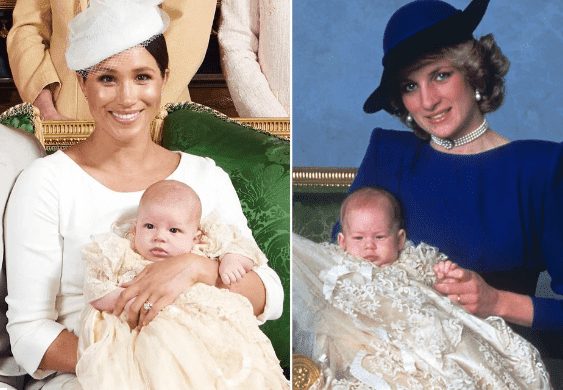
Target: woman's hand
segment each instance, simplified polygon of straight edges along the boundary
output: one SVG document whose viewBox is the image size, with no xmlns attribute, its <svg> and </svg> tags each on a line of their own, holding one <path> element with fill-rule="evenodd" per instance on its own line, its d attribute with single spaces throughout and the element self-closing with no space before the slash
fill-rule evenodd
<svg viewBox="0 0 563 390">
<path fill-rule="evenodd" d="M 533 303 L 530 297 L 506 291 L 496 289 L 487 284 L 480 275 L 472 271 L 464 269 L 454 264 L 444 264 L 436 266 L 435 271 L 437 275 L 442 277 L 434 286 L 437 291 L 449 297 L 452 301 L 457 302 L 467 309 L 471 313 L 479 317 L 484 318 L 491 316 L 499 316 L 509 322 L 520 325 L 530 327 L 533 321 Z"/>
<path fill-rule="evenodd" d="M 113 314 L 119 317 L 124 310 L 125 306 L 132 298 L 136 298 L 126 311 L 127 321 L 132 329 L 146 325 L 165 307 L 170 304 L 185 290 L 200 281 L 204 283 L 214 285 L 218 274 L 216 261 L 192 254 L 187 253 L 147 265 L 131 282 L 121 284 L 125 289 L 117 300 Z M 214 266 L 208 262 L 215 263 L 215 279 L 209 276 L 209 268 Z M 146 302 L 152 303 L 149 311 L 143 307 Z"/>
<path fill-rule="evenodd" d="M 460 304 L 473 314 L 483 318 L 493 315 L 499 315 L 498 310 L 499 298 L 500 294 L 498 290 L 490 286 L 476 273 L 462 268 L 449 261 L 435 265 L 435 271 L 439 281 L 434 286 L 437 291 L 447 296 L 453 301 Z"/>
</svg>

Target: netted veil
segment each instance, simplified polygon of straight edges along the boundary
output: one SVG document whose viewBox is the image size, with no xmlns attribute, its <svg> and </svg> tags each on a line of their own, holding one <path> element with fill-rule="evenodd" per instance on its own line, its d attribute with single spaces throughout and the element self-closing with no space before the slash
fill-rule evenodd
<svg viewBox="0 0 563 390">
<path fill-rule="evenodd" d="M 85 76 L 91 68 L 117 54 L 123 54 L 118 57 L 122 59 L 127 50 L 137 46 L 145 46 L 167 29 L 170 23 L 169 16 L 158 6 L 164 0 L 90 0 L 88 7 L 78 14 L 68 24 L 69 33 L 67 47 L 65 55 L 68 68 Z"/>
</svg>

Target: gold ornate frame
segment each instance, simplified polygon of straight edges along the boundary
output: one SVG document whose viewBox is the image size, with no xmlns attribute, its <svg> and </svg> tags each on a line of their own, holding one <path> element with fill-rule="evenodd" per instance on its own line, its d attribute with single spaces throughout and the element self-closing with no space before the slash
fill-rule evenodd
<svg viewBox="0 0 563 390">
<path fill-rule="evenodd" d="M 67 148 L 87 138 L 94 131 L 94 122 L 89 120 L 71 121 L 55 121 L 41 120 L 35 122 L 36 129 L 35 130 L 37 137 L 47 151 L 52 151 Z M 290 139 L 290 118 L 233 118 L 236 122 L 249 125 L 257 129 L 262 130 L 280 137 Z M 153 138 L 159 144 L 161 135 L 158 130 L 157 118 L 152 127 Z"/>
<path fill-rule="evenodd" d="M 297 191 L 305 191 L 318 189 L 346 191 L 352 183 L 357 173 L 357 168 L 316 167 L 293 167 L 292 175 L 293 183 L 293 189 Z"/>
</svg>

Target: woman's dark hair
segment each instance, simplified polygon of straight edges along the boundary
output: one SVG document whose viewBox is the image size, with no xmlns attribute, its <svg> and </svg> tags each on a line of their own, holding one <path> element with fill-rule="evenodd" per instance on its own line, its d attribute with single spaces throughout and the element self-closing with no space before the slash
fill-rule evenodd
<svg viewBox="0 0 563 390">
<path fill-rule="evenodd" d="M 168 68 L 169 62 L 169 58 L 166 41 L 162 34 L 158 34 L 152 38 L 148 41 L 142 44 L 146 49 L 155 59 L 159 68 L 162 77 L 165 77 L 165 72 Z"/>
<path fill-rule="evenodd" d="M 510 68 L 510 63 L 497 45 L 491 33 L 478 39 L 471 39 L 453 46 L 447 46 L 436 52 L 428 54 L 420 58 L 413 64 L 407 67 L 411 71 L 442 58 L 448 58 L 456 68 L 464 73 L 466 81 L 471 88 L 480 92 L 482 98 L 477 103 L 482 113 L 488 113 L 496 110 L 503 104 L 505 93 L 505 82 L 504 78 Z M 396 110 L 394 114 L 406 125 L 412 129 L 418 137 L 428 140 L 431 136 L 414 121 L 407 123 L 406 118 L 408 113 L 402 101 L 402 96 L 399 86 L 398 73 L 394 78 L 394 85 L 389 86 L 388 92 L 391 104 Z"/>
<path fill-rule="evenodd" d="M 156 61 L 160 71 L 162 77 L 164 77 L 169 64 L 169 56 L 167 48 L 166 40 L 162 34 L 159 34 L 152 37 L 148 40 L 141 43 L 138 45 L 145 48 L 153 57 Z M 82 76 L 85 81 L 91 68 L 88 69 L 77 71 Z"/>
</svg>

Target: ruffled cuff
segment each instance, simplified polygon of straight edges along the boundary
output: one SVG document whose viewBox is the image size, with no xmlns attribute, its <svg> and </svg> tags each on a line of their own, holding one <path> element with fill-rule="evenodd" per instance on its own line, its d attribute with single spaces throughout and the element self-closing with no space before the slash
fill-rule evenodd
<svg viewBox="0 0 563 390">
<path fill-rule="evenodd" d="M 436 282 L 436 276 L 434 270 L 434 265 L 438 264 L 439 262 L 448 260 L 447 256 L 439 251 L 438 248 L 422 243 L 415 246 L 411 241 L 407 241 L 404 248 L 400 253 L 399 257 L 395 264 L 405 270 L 411 278 L 421 282 L 430 287 Z"/>
<path fill-rule="evenodd" d="M 263 313 L 256 317 L 259 325 L 264 323 L 269 320 L 277 319 L 281 317 L 283 310 L 284 291 L 279 277 L 274 270 L 265 265 L 260 267 L 255 268 L 254 271 L 261 279 L 266 289 L 266 304 Z"/>
<path fill-rule="evenodd" d="M 203 233 L 200 242 L 193 247 L 192 252 L 198 254 L 208 257 L 221 259 L 224 255 L 229 253 L 243 256 L 249 259 L 253 262 L 255 267 L 267 264 L 267 259 L 254 240 L 248 238 L 242 235 L 239 228 L 234 225 L 225 225 L 221 223 L 220 217 L 217 211 L 214 211 L 201 221 L 201 229 Z"/>
</svg>

